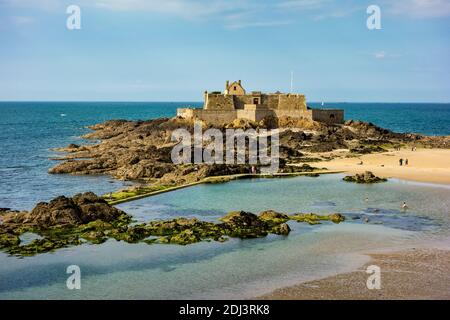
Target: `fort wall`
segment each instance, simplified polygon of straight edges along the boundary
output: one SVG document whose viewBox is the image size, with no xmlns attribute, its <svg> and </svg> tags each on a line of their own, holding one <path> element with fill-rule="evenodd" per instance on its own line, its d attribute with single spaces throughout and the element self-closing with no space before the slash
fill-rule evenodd
<svg viewBox="0 0 450 320">
<path fill-rule="evenodd" d="M 191 119 L 195 118 L 216 125 L 220 125 L 234 121 L 236 119 L 245 119 L 258 122 L 269 116 L 280 117 L 303 118 L 323 122 L 330 124 L 344 122 L 344 111 L 337 109 L 308 109 L 305 96 L 301 94 L 296 94 L 276 93 L 266 94 L 256 91 L 246 94 L 245 90 L 242 86 L 240 80 L 231 84 L 227 80 L 224 93 L 218 92 L 209 93 L 205 91 L 204 98 L 205 100 L 203 109 L 189 109 L 183 108 L 177 110 L 177 115 L 184 118 Z"/>
<path fill-rule="evenodd" d="M 278 109 L 281 110 L 305 110 L 307 109 L 305 96 L 304 95 L 294 94 L 283 94 L 279 95 L 279 100 Z"/>
<path fill-rule="evenodd" d="M 235 110 L 233 95 L 229 95 L 210 93 L 211 94 L 206 94 L 205 101 L 204 109 L 209 110 L 229 110 L 227 111 Z"/>
<path fill-rule="evenodd" d="M 330 124 L 337 123 L 343 123 L 344 121 L 344 110 L 340 109 L 311 109 L 312 111 L 312 118 L 313 120 Z"/>
</svg>

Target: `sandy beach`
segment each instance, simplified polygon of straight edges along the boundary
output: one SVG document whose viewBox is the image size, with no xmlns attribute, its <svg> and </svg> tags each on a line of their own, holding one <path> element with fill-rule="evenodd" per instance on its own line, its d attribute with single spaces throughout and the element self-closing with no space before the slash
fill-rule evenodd
<svg viewBox="0 0 450 320">
<path fill-rule="evenodd" d="M 372 260 L 357 271 L 338 275 L 315 281 L 308 282 L 277 290 L 260 298 L 265 299 L 288 300 L 316 300 L 321 299 L 332 300 L 336 299 L 343 300 L 356 299 L 360 300 L 395 299 L 450 299 L 450 277 L 448 273 L 450 269 L 450 250 L 446 248 L 412 248 L 400 251 L 384 253 L 370 254 Z M 368 290 L 366 283 L 370 274 L 366 273 L 367 267 L 372 265 L 379 266 L 381 271 L 381 289 Z"/>
<path fill-rule="evenodd" d="M 324 166 L 333 171 L 344 171 L 350 173 L 360 173 L 366 171 L 372 171 L 375 175 L 388 178 L 397 178 L 407 180 L 432 183 L 446 184 L 450 184 L 450 149 L 417 149 L 415 152 L 410 149 L 402 149 L 399 151 L 391 151 L 382 153 L 370 154 L 350 158 L 346 157 L 337 157 L 330 161 L 323 162 Z M 408 165 L 399 166 L 399 160 L 400 159 L 408 159 Z M 317 166 L 318 162 L 311 162 L 310 165 Z M 334 155 L 339 155 L 339 152 L 334 152 Z"/>
<path fill-rule="evenodd" d="M 448 239 L 439 243 L 421 245 L 416 247 L 400 248 L 388 251 L 382 251 L 374 253 L 367 252 L 372 260 L 357 270 L 314 281 L 298 284 L 277 290 L 260 298 L 267 299 L 360 299 L 368 300 L 379 299 L 450 299 L 450 277 L 448 273 L 450 269 L 450 247 Z M 369 154 L 356 157 L 348 157 L 348 150 L 343 150 L 320 154 L 322 158 L 335 158 L 321 163 L 330 170 L 343 171 L 353 174 L 369 171 L 380 177 L 393 178 L 427 183 L 450 184 L 450 150 L 440 149 L 418 149 L 414 152 L 410 149 L 401 149 L 400 151 L 392 150 L 383 153 Z M 375 265 L 381 267 L 381 290 L 369 290 L 365 284 L 369 275 L 365 272 L 369 265 Z M 399 166 L 399 158 L 408 159 L 408 165 Z M 317 166 L 317 161 L 309 164 Z"/>
</svg>

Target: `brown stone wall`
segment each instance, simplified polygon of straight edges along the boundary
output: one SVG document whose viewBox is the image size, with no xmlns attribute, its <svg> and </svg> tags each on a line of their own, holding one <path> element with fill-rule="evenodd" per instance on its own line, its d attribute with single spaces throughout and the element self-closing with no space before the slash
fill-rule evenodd
<svg viewBox="0 0 450 320">
<path fill-rule="evenodd" d="M 340 109 L 312 109 L 312 116 L 313 120 L 330 124 L 339 124 L 344 123 L 344 110 Z"/>
<path fill-rule="evenodd" d="M 262 104 L 268 108 L 271 109 L 278 109 L 279 101 L 279 94 L 271 94 L 267 95 L 266 94 L 262 95 Z"/>
<path fill-rule="evenodd" d="M 193 109 L 193 114 L 194 118 L 205 121 L 205 122 L 216 125 L 222 125 L 225 123 L 229 123 L 233 121 L 237 118 L 237 111 L 229 111 L 215 110 Z"/>
<path fill-rule="evenodd" d="M 252 96 L 250 95 L 243 95 L 239 96 L 233 96 L 235 109 L 244 109 L 245 104 L 252 104 Z"/>
<path fill-rule="evenodd" d="M 276 113 L 276 117 L 280 118 L 282 117 L 301 118 L 310 119 L 310 121 L 313 117 L 312 114 L 312 110 L 293 110 L 284 109 L 280 110 L 276 110 L 275 113 Z"/>
<path fill-rule="evenodd" d="M 227 110 L 231 111 L 235 109 L 234 106 L 233 96 L 229 95 L 219 94 L 207 94 L 204 109 L 209 110 Z"/>
<path fill-rule="evenodd" d="M 279 100 L 278 109 L 281 110 L 305 110 L 307 109 L 305 96 L 304 95 L 294 94 L 280 94 L 279 96 Z"/>
<path fill-rule="evenodd" d="M 275 114 L 274 110 L 266 109 L 258 109 L 254 110 L 237 110 L 237 117 L 241 119 L 245 119 L 258 122 L 260 121 L 267 116 L 275 116 Z"/>
</svg>

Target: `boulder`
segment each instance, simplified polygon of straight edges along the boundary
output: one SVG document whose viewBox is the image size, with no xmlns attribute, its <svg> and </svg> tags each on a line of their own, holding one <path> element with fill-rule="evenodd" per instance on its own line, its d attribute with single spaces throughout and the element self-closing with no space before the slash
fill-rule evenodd
<svg viewBox="0 0 450 320">
<path fill-rule="evenodd" d="M 289 234 L 291 230 L 288 224 L 284 223 L 283 223 L 276 226 L 272 229 L 272 233 L 280 235 L 284 235 L 285 236 L 289 235 Z"/>
<path fill-rule="evenodd" d="M 82 194 L 78 194 L 71 198 L 60 196 L 52 200 L 48 203 L 44 202 L 38 203 L 34 209 L 30 212 L 26 212 L 6 214 L 3 218 L 3 225 L 19 225 L 22 227 L 28 226 L 40 229 L 47 229 L 53 227 L 72 227 L 84 224 L 97 220 L 108 222 L 113 221 L 126 214 L 122 211 L 111 206 L 103 199 L 90 192 Z"/>
<path fill-rule="evenodd" d="M 267 210 L 260 213 L 258 217 L 262 220 L 272 225 L 278 225 L 284 223 L 289 220 L 289 219 L 288 215 L 271 210 Z"/>
<path fill-rule="evenodd" d="M 386 178 L 382 178 L 375 176 L 372 172 L 368 171 L 365 172 L 361 174 L 356 174 L 352 176 L 347 176 L 343 178 L 344 181 L 358 183 L 364 183 L 369 184 L 373 183 L 386 182 L 387 180 Z"/>
</svg>

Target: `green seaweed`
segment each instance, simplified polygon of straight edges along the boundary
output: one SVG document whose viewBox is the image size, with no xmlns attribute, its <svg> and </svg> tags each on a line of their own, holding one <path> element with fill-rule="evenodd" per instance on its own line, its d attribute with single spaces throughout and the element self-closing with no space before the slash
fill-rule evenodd
<svg viewBox="0 0 450 320">
<path fill-rule="evenodd" d="M 240 211 L 231 212 L 219 219 L 219 223 L 201 221 L 195 218 L 188 218 L 182 217 L 169 220 L 158 220 L 132 225 L 132 218 L 125 214 L 121 215 L 113 221 L 109 222 L 98 220 L 76 226 L 66 227 L 57 226 L 45 229 L 27 226 L 7 227 L 0 225 L 0 249 L 12 255 L 24 257 L 54 251 L 61 248 L 79 245 L 84 243 L 97 244 L 103 243 L 109 239 L 131 243 L 188 245 L 202 241 L 211 241 L 224 242 L 231 238 L 249 239 L 263 237 L 272 234 L 287 236 L 291 230 L 287 222 L 291 220 L 311 224 L 309 225 L 320 224 L 322 220 L 337 223 L 345 220 L 344 216 L 336 213 L 329 215 L 319 215 L 311 213 L 288 215 L 269 210 L 256 215 L 250 212 Z M 26 232 L 32 232 L 43 238 L 34 240 L 29 244 L 21 245 L 19 236 Z"/>
</svg>

